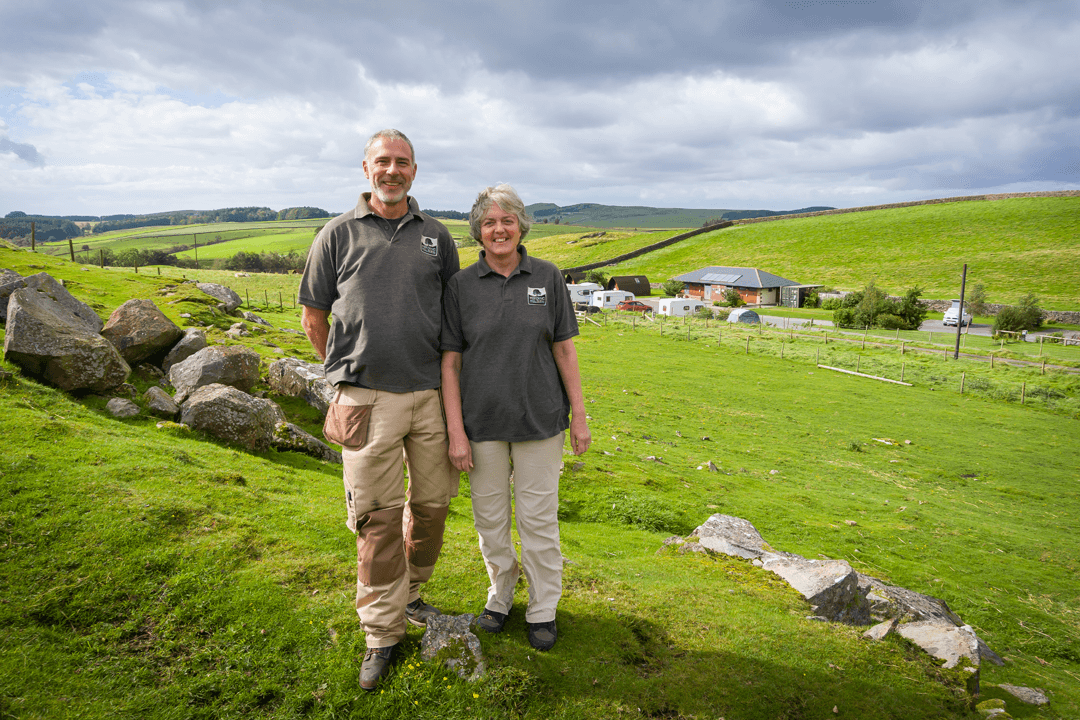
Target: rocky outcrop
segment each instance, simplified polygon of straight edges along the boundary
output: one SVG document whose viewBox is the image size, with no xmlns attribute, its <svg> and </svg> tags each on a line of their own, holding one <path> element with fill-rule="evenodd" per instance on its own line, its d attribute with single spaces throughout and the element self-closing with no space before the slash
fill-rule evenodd
<svg viewBox="0 0 1080 720">
<path fill-rule="evenodd" d="M 740 518 L 716 513 L 684 539 L 675 537 L 664 541 L 665 546 L 680 545 L 678 552 L 709 551 L 749 560 L 754 564 L 778 575 L 802 594 L 811 606 L 814 618 L 855 625 L 877 624 L 863 635 L 867 639 L 880 640 L 895 631 L 932 655 L 946 661 L 946 668 L 962 664 L 969 673 L 968 690 L 978 692 L 979 675 L 978 668 L 983 659 L 1002 665 L 1002 660 L 953 612 L 943 600 L 887 584 L 873 577 L 856 573 L 845 560 L 807 559 L 795 554 L 778 552 L 767 543 L 752 524 Z"/>
<path fill-rule="evenodd" d="M 260 357 L 256 352 L 241 346 L 213 346 L 200 350 L 183 361 L 171 366 L 168 375 L 169 381 L 176 390 L 175 397 L 176 401 L 182 403 L 195 389 L 213 384 L 228 385 L 246 392 L 258 381 Z"/>
<path fill-rule="evenodd" d="M 204 293 L 218 300 L 224 307 L 225 312 L 231 313 L 242 304 L 242 300 L 239 295 L 232 290 L 222 285 L 212 283 L 196 282 L 196 287 Z"/>
<path fill-rule="evenodd" d="M 326 462 L 342 464 L 342 458 L 341 454 L 313 436 L 294 424 L 282 421 L 275 426 L 272 443 L 275 448 L 282 450 L 301 452 Z"/>
<path fill-rule="evenodd" d="M 9 299 L 4 346 L 5 359 L 21 367 L 27 374 L 66 391 L 103 393 L 125 382 L 130 373 L 130 368 L 113 345 L 106 340 L 83 318 L 49 296 L 28 286 L 14 291 Z"/>
<path fill-rule="evenodd" d="M 221 439 L 241 445 L 251 450 L 265 450 L 273 444 L 275 427 L 280 422 L 285 422 L 286 418 L 278 406 L 271 401 L 254 397 L 234 387 L 218 383 L 198 387 L 181 405 L 181 423 Z"/>
<path fill-rule="evenodd" d="M 421 640 L 421 658 L 425 661 L 442 661 L 448 669 L 454 671 L 463 679 L 472 681 L 480 679 L 486 671 L 486 665 L 479 640 L 471 630 L 471 626 L 475 621 L 475 616 L 471 614 L 456 615 L 437 615 L 428 619 L 425 632 Z"/>
<path fill-rule="evenodd" d="M 284 358 L 270 364 L 268 372 L 268 384 L 276 394 L 300 398 L 325 415 L 335 395 L 335 389 L 325 378 L 323 365 L 305 362 L 297 358 Z"/>
<path fill-rule="evenodd" d="M 117 348 L 128 364 L 133 366 L 146 360 L 161 359 L 183 336 L 183 331 L 160 311 L 153 301 L 146 299 L 133 299 L 122 304 L 112 313 L 100 333 Z"/>
<path fill-rule="evenodd" d="M 172 366 L 185 360 L 207 346 L 206 333 L 202 328 L 188 328 L 181 339 L 176 343 L 163 360 L 161 368 L 167 374 Z"/>
</svg>

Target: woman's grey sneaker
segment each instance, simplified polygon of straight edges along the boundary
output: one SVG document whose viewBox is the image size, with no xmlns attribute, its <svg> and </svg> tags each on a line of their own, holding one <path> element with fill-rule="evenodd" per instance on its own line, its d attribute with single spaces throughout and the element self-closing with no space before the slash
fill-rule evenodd
<svg viewBox="0 0 1080 720">
<path fill-rule="evenodd" d="M 359 676 L 359 686 L 366 691 L 371 691 L 375 689 L 383 677 L 387 674 L 397 644 L 380 648 L 371 648 L 366 651 Z"/>
<path fill-rule="evenodd" d="M 476 622 L 477 626 L 489 633 L 496 633 L 501 632 L 508 616 L 508 613 L 502 613 L 485 608 L 482 614 L 477 618 Z"/>
<path fill-rule="evenodd" d="M 406 618 L 412 624 L 419 627 L 426 627 L 427 621 L 430 617 L 442 614 L 440 610 L 431 605 L 424 602 L 420 597 L 416 600 L 406 605 Z"/>
<path fill-rule="evenodd" d="M 554 646 L 557 639 L 557 630 L 555 621 L 536 623 L 528 623 L 528 638 L 531 646 L 539 651 L 545 651 L 549 650 Z"/>
</svg>

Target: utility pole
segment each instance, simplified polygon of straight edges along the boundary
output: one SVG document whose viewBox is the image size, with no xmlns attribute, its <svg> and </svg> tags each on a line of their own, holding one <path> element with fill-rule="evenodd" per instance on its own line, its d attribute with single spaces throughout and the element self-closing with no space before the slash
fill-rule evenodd
<svg viewBox="0 0 1080 720">
<path fill-rule="evenodd" d="M 961 334 L 963 326 L 964 299 L 966 280 L 967 263 L 963 265 L 960 299 L 959 314 L 957 322 L 957 328 L 954 355 L 954 359 L 958 359 L 961 340 Z"/>
</svg>

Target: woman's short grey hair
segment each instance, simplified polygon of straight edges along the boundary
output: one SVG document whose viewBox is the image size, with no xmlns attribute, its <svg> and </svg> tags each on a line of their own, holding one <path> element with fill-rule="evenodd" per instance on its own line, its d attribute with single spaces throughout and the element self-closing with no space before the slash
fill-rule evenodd
<svg viewBox="0 0 1080 720">
<path fill-rule="evenodd" d="M 504 183 L 492 187 L 488 187 L 479 193 L 470 213 L 470 233 L 474 240 L 480 243 L 481 233 L 481 223 L 493 204 L 497 204 L 504 212 L 516 215 L 520 230 L 521 240 L 525 237 L 532 225 L 525 208 L 524 204 L 512 186 Z"/>
<path fill-rule="evenodd" d="M 414 166 L 416 163 L 416 159 L 414 146 L 411 142 L 401 131 L 392 128 L 378 131 L 369 138 L 364 148 L 364 157 L 366 159 L 372 147 L 379 138 L 390 140 L 402 140 L 409 146 Z"/>
</svg>

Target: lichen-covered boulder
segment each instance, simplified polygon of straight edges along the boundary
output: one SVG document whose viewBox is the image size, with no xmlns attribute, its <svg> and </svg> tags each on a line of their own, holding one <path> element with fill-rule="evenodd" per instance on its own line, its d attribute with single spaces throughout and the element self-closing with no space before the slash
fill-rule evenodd
<svg viewBox="0 0 1080 720">
<path fill-rule="evenodd" d="M 162 388 L 155 386 L 149 388 L 143 395 L 143 399 L 146 404 L 147 409 L 153 414 L 163 418 L 170 419 L 174 418 L 179 411 L 179 407 L 172 397 L 167 394 Z"/>
<path fill-rule="evenodd" d="M 206 332 L 201 328 L 187 328 L 183 336 L 168 353 L 162 363 L 162 370 L 167 374 L 172 366 L 185 360 L 201 350 L 207 347 Z"/>
<path fill-rule="evenodd" d="M 268 383 L 273 391 L 278 394 L 300 398 L 325 415 L 336 393 L 334 386 L 326 380 L 323 365 L 311 363 L 290 357 L 278 360 L 270 364 L 268 371 Z"/>
<path fill-rule="evenodd" d="M 183 361 L 171 366 L 168 375 L 169 381 L 176 391 L 175 396 L 176 401 L 181 403 L 197 388 L 217 383 L 232 386 L 244 392 L 249 391 L 259 379 L 259 370 L 260 358 L 256 352 L 241 346 L 212 346 L 200 350 Z"/>
<path fill-rule="evenodd" d="M 101 331 L 102 336 L 111 342 L 119 350 L 126 361 L 133 366 L 146 360 L 161 359 L 183 336 L 183 331 L 167 317 L 160 310 L 153 301 L 146 299 L 132 299 L 119 306 L 111 315 Z"/>
<path fill-rule="evenodd" d="M 251 450 L 264 450 L 270 447 L 274 438 L 274 430 L 277 423 L 286 421 L 284 414 L 276 404 L 269 400 L 257 398 L 231 386 L 215 383 L 197 388 L 181 405 L 181 423 L 221 439 L 241 445 Z"/>
<path fill-rule="evenodd" d="M 27 374 L 69 392 L 87 392 L 104 393 L 124 383 L 130 374 L 130 368 L 115 347 L 89 326 L 85 320 L 43 293 L 29 287 L 16 289 L 10 296 L 4 344 L 5 359 L 19 366 Z"/>
<path fill-rule="evenodd" d="M 42 272 L 25 278 L 26 287 L 37 290 L 53 300 L 79 318 L 95 333 L 100 333 L 104 324 L 102 320 L 90 306 L 72 296 L 65 286 L 46 273 Z"/>
<path fill-rule="evenodd" d="M 486 671 L 486 665 L 479 640 L 469 627 L 475 622 L 475 616 L 471 614 L 455 615 L 436 615 L 427 620 L 426 629 L 421 641 L 421 658 L 425 661 L 441 660 L 449 670 L 456 672 L 463 680 L 479 680 Z"/>
<path fill-rule="evenodd" d="M 204 293 L 220 301 L 225 307 L 226 312 L 231 313 L 242 304 L 242 300 L 238 294 L 229 288 L 219 284 L 202 282 L 196 283 L 196 287 Z"/>
<path fill-rule="evenodd" d="M 272 444 L 276 449 L 283 450 L 301 452 L 326 462 L 342 464 L 342 457 L 340 453 L 294 424 L 286 422 L 278 422 L 275 428 Z"/>
<path fill-rule="evenodd" d="M 18 273 L 8 269 L 2 269 L 0 272 L 0 323 L 6 322 L 8 300 L 12 292 L 19 288 L 26 287 L 25 278 Z"/>
</svg>

